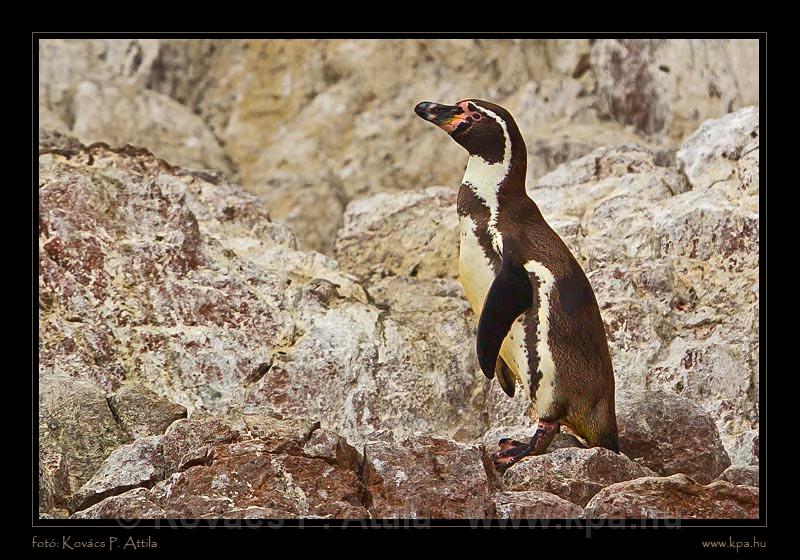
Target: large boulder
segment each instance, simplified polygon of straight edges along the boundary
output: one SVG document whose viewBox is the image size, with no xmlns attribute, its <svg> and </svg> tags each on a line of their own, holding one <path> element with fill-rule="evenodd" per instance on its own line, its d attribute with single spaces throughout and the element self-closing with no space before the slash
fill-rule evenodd
<svg viewBox="0 0 800 560">
<path fill-rule="evenodd" d="M 361 198 L 349 204 L 344 216 L 344 225 L 339 231 L 336 242 L 336 258 L 343 267 L 366 280 L 376 280 L 386 276 L 397 275 L 424 278 L 456 278 L 458 274 L 458 217 L 456 209 L 458 187 L 431 187 L 421 191 L 402 193 L 383 193 Z"/>
<path fill-rule="evenodd" d="M 583 507 L 595 494 L 608 485 L 627 480 L 655 475 L 651 470 L 632 461 L 624 455 L 615 453 L 603 448 L 593 448 L 585 449 L 572 447 L 558 449 L 545 454 L 526 458 L 509 468 L 506 472 L 503 479 L 506 489 L 516 491 L 540 491 L 552 493 Z"/>
<path fill-rule="evenodd" d="M 309 517 L 364 518 L 370 515 L 364 507 L 364 488 L 359 477 L 359 453 L 342 440 L 336 442 L 333 456 L 324 444 L 327 434 L 318 439 L 305 452 L 303 447 L 311 441 L 320 424 L 311 422 L 286 421 L 258 416 L 222 418 L 213 416 L 200 415 L 174 423 L 165 435 L 138 439 L 133 445 L 122 447 L 109 458 L 97 474 L 76 496 L 75 505 L 84 508 L 72 516 L 79 519 L 106 518 L 136 519 L 160 517 L 175 518 L 264 518 Z"/>
<path fill-rule="evenodd" d="M 269 360 L 270 349 L 291 342 L 295 328 L 280 279 L 268 276 L 206 236 L 185 199 L 196 196 L 197 206 L 209 202 L 191 192 L 190 184 L 204 180 L 182 173 L 143 150 L 113 150 L 102 146 L 65 150 L 57 146 L 44 146 L 40 161 L 39 213 L 40 307 L 40 367 L 94 380 L 108 391 L 114 390 L 133 373 L 153 390 L 190 409 L 200 406 L 224 411 L 246 378 Z M 282 244 L 286 241 L 267 232 L 252 233 L 261 242 Z"/>
<path fill-rule="evenodd" d="M 287 417 L 320 417 L 324 427 L 340 433 L 354 443 L 363 443 L 372 433 L 388 429 L 401 438 L 416 432 L 434 433 L 463 441 L 474 440 L 486 430 L 484 382 L 472 348 L 474 326 L 472 316 L 456 282 L 447 280 L 404 279 L 394 277 L 369 288 L 375 305 L 335 299 L 323 308 L 293 345 L 276 355 L 261 379 L 248 388 L 245 403 L 249 410 L 270 410 Z"/>
<path fill-rule="evenodd" d="M 384 441 L 369 442 L 365 448 L 364 482 L 366 487 L 368 506 L 373 517 L 380 518 L 485 518 L 493 515 L 493 503 L 490 495 L 496 486 L 494 470 L 481 446 L 465 445 L 439 438 L 424 436 L 417 436 L 406 439 L 400 445 Z"/>
<path fill-rule="evenodd" d="M 731 464 L 721 440 L 714 419 L 702 407 L 688 399 L 667 391 L 653 391 L 637 395 L 626 394 L 617 404 L 617 418 L 619 429 L 620 450 L 632 459 L 663 475 L 683 473 L 704 484 L 712 481 Z"/>
<path fill-rule="evenodd" d="M 72 511 L 84 509 L 101 501 L 107 497 L 125 492 L 133 488 L 142 487 L 148 488 L 164 478 L 164 460 L 161 445 L 162 436 L 146 436 L 118 448 L 108 457 L 94 475 L 73 496 L 71 506 Z"/>
<path fill-rule="evenodd" d="M 360 443 L 368 433 L 391 426 L 404 436 L 417 429 L 471 441 L 486 430 L 484 382 L 471 349 L 475 322 L 455 280 L 392 277 L 370 286 L 370 294 L 334 260 L 316 253 L 297 250 L 293 235 L 274 223 L 253 197 L 216 177 L 176 168 L 139 149 L 116 150 L 101 146 L 85 148 L 65 138 L 46 139 L 41 158 L 40 217 L 41 366 L 91 380 L 113 392 L 131 378 L 188 409 L 224 412 L 243 405 L 254 412 L 272 412 L 289 417 L 318 417 L 326 427 Z"/>
<path fill-rule="evenodd" d="M 720 480 L 704 487 L 685 475 L 677 474 L 667 477 L 647 477 L 608 486 L 602 490 L 586 505 L 585 518 L 672 519 L 757 519 L 759 515 L 759 492 L 757 488 L 749 486 L 736 486 Z"/>
</svg>

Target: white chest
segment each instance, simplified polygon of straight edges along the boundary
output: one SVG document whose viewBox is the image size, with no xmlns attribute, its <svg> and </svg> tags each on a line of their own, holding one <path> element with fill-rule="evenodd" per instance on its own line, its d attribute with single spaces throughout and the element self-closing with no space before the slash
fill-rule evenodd
<svg viewBox="0 0 800 560">
<path fill-rule="evenodd" d="M 480 316 L 486 295 L 495 277 L 495 273 L 478 239 L 475 222 L 467 216 L 461 216 L 460 221 L 460 239 L 459 268 L 460 276 L 465 295 L 476 316 Z"/>
<path fill-rule="evenodd" d="M 468 217 L 462 216 L 460 220 L 460 243 L 459 264 L 460 276 L 465 295 L 476 316 L 480 317 L 487 294 L 495 277 L 495 273 L 488 258 L 480 244 L 475 230 L 476 226 L 475 222 Z M 516 320 L 501 347 L 500 354 L 523 387 L 526 395 L 530 395 L 528 383 L 529 379 L 529 369 L 528 354 L 525 344 L 524 316 Z"/>
</svg>

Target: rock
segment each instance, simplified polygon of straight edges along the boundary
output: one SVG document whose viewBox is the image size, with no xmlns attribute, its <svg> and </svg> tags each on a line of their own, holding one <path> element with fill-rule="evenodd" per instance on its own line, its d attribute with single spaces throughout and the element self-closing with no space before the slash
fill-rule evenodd
<svg viewBox="0 0 800 560">
<path fill-rule="evenodd" d="M 175 164 L 198 169 L 212 169 L 228 173 L 232 173 L 232 167 L 215 137 L 200 117 L 192 113 L 190 109 L 165 95 L 133 86 L 85 81 L 79 84 L 75 91 L 71 113 L 74 119 L 71 132 L 86 144 L 103 141 L 114 146 L 129 144 L 146 147 L 159 156 Z"/>
<path fill-rule="evenodd" d="M 361 472 L 363 461 L 362 455 L 342 437 L 332 432 L 322 429 L 317 429 L 313 433 L 303 447 L 303 456 L 322 459 L 329 463 L 354 472 Z"/>
<path fill-rule="evenodd" d="M 159 482 L 136 480 L 131 482 L 153 487 L 145 492 L 132 490 L 106 499 L 76 514 L 73 518 L 245 518 L 294 517 L 369 518 L 369 513 L 364 506 L 364 487 L 359 477 L 358 463 L 343 459 L 357 452 L 344 441 L 338 443 L 342 460 L 335 457 L 324 457 L 326 434 L 312 440 L 317 423 L 305 422 L 312 432 L 307 432 L 298 421 L 283 421 L 252 416 L 244 420 L 249 427 L 241 432 L 232 427 L 242 419 L 202 416 L 176 421 L 163 436 L 137 440 L 134 446 L 145 440 L 160 441 L 163 445 L 164 469 Z M 110 483 L 113 477 L 117 485 L 105 484 L 105 494 L 126 489 L 118 481 L 142 473 L 153 473 L 134 461 L 118 461 L 119 474 L 97 477 Z M 78 503 L 87 505 L 99 497 L 100 484 L 93 480 L 79 494 L 93 498 Z M 310 445 L 307 452 L 321 456 L 307 456 L 298 445 L 298 436 Z M 121 455 L 132 453 L 123 449 L 117 451 Z"/>
<path fill-rule="evenodd" d="M 744 466 L 759 464 L 759 434 L 758 430 L 749 430 L 739 434 L 733 441 L 731 446 L 727 448 L 732 464 Z"/>
<path fill-rule="evenodd" d="M 603 211 L 602 203 L 621 199 L 627 207 L 635 207 L 631 199 L 635 197 L 641 204 L 645 201 L 663 201 L 676 194 L 686 192 L 690 188 L 685 179 L 676 168 L 662 165 L 657 152 L 641 144 L 619 144 L 599 148 L 582 157 L 561 166 L 541 177 L 537 181 L 528 183 L 527 192 L 540 208 L 548 222 L 579 217 L 579 224 L 585 228 L 600 224 L 586 223 L 586 217 Z M 572 246 L 572 251 L 580 254 L 579 247 Z"/>
<path fill-rule="evenodd" d="M 320 418 L 323 428 L 339 433 L 355 445 L 362 445 L 376 431 L 391 429 L 396 437 L 403 438 L 415 432 L 434 433 L 462 441 L 471 441 L 487 430 L 484 400 L 484 383 L 474 352 L 464 352 L 473 346 L 474 320 L 454 281 L 391 277 L 369 288 L 376 306 L 347 301 L 321 309 L 295 344 L 276 356 L 263 377 L 248 389 L 245 404 L 248 410 L 276 412 L 285 418 Z"/>
<path fill-rule="evenodd" d="M 67 517 L 68 496 L 72 493 L 70 485 L 68 469 L 64 455 L 52 449 L 41 448 L 39 452 L 39 512 L 40 516 L 47 514 L 53 517 Z"/>
<path fill-rule="evenodd" d="M 551 493 L 534 491 L 521 491 L 517 492 L 500 492 L 493 495 L 497 519 L 512 519 L 516 518 L 529 519 L 563 519 L 578 518 L 582 516 L 583 509 L 571 502 L 563 499 Z"/>
<path fill-rule="evenodd" d="M 262 507 L 286 512 L 286 517 L 364 518 L 370 516 L 362 504 L 363 487 L 356 473 L 330 465 L 323 460 L 291 455 L 269 453 L 269 447 L 258 440 L 244 441 L 214 446 L 212 461 L 206 465 L 198 465 L 174 474 L 151 489 L 152 498 L 169 512 L 170 517 L 194 518 L 201 516 L 220 516 L 232 510 L 250 507 Z"/>
<path fill-rule="evenodd" d="M 759 95 L 758 80 L 758 41 L 745 39 L 729 41 L 713 39 L 664 40 L 623 39 L 619 40 L 598 40 L 592 44 L 590 58 L 591 71 L 596 80 L 598 96 L 605 102 L 607 115 L 645 134 L 666 134 L 673 138 L 679 138 L 697 126 L 702 119 L 717 117 L 736 108 L 758 102 Z"/>
<path fill-rule="evenodd" d="M 735 486 L 727 482 L 715 482 L 704 487 L 682 473 L 667 477 L 647 477 L 608 486 L 599 492 L 587 505 L 584 512 L 586 518 L 671 519 L 757 519 L 759 514 L 759 493 L 757 488 L 746 486 Z"/>
<path fill-rule="evenodd" d="M 54 491 L 48 499 L 55 505 L 62 504 L 66 496 L 63 492 L 76 490 L 91 477 L 111 452 L 132 438 L 117 424 L 107 403 L 105 393 L 92 382 L 56 375 L 46 374 L 39 377 L 39 445 L 42 453 L 53 458 L 56 463 L 47 469 L 55 468 L 56 481 L 49 486 L 45 480 L 45 486 Z M 65 484 L 64 477 L 68 477 L 69 485 Z"/>
<path fill-rule="evenodd" d="M 159 394 L 190 409 L 226 410 L 244 389 L 243 384 L 263 363 L 269 363 L 272 348 L 290 343 L 296 328 L 287 300 L 286 282 L 221 246 L 200 227 L 201 222 L 228 240 L 238 232 L 236 227 L 218 224 L 228 211 L 228 222 L 238 221 L 237 211 L 242 213 L 239 229 L 252 218 L 252 198 L 236 196 L 233 187 L 216 187 L 201 178 L 174 168 L 139 149 L 113 150 L 100 146 L 76 149 L 55 139 L 56 145 L 45 146 L 40 161 L 40 367 L 95 381 L 109 391 L 115 391 L 131 374 Z M 283 247 L 289 238 L 267 226 L 251 230 L 250 242 Z"/>
<path fill-rule="evenodd" d="M 109 406 L 121 426 L 134 438 L 163 434 L 167 427 L 177 420 L 186 417 L 187 412 L 185 407 L 171 402 L 141 384 L 125 384 L 108 399 Z"/>
<path fill-rule="evenodd" d="M 150 493 L 147 489 L 138 487 L 116 496 L 112 496 L 86 509 L 77 512 L 72 515 L 70 519 L 157 519 L 167 517 L 166 512 L 152 500 Z"/>
<path fill-rule="evenodd" d="M 160 41 L 153 39 L 40 39 L 38 43 L 39 99 L 40 107 L 44 106 L 57 114 L 71 127 L 75 117 L 72 108 L 73 100 L 80 83 L 89 80 L 105 84 L 144 85 L 160 47 Z"/>
<path fill-rule="evenodd" d="M 305 419 L 283 419 L 272 416 L 253 414 L 245 414 L 243 420 L 248 432 L 253 435 L 264 440 L 273 441 L 278 445 L 290 443 L 294 445 L 295 452 L 303 447 L 320 427 L 320 422 L 312 422 Z"/>
<path fill-rule="evenodd" d="M 270 210 L 270 214 L 292 229 L 297 236 L 300 248 L 319 251 L 326 254 L 333 254 L 337 232 L 341 228 L 345 209 L 350 199 L 340 179 L 332 171 L 320 177 L 300 172 L 296 173 L 277 173 L 264 180 L 264 186 L 259 185 L 258 193 L 262 201 Z"/>
<path fill-rule="evenodd" d="M 745 466 L 737 465 L 732 465 L 720 474 L 717 480 L 727 481 L 735 485 L 742 485 L 759 487 L 759 467 L 756 465 Z"/>
<path fill-rule="evenodd" d="M 495 485 L 493 468 L 480 446 L 465 445 L 444 439 L 428 436 L 415 436 L 407 439 L 399 445 L 382 442 L 369 442 L 365 448 L 365 460 L 364 481 L 367 492 L 367 506 L 374 518 L 483 518 L 491 516 L 493 503 L 490 495 Z"/>
<path fill-rule="evenodd" d="M 754 106 L 740 109 L 716 119 L 710 119 L 703 122 L 700 127 L 685 139 L 677 153 L 678 166 L 685 173 L 693 188 L 702 189 L 722 183 L 730 183 L 734 189 L 739 189 L 749 194 L 758 194 L 759 190 L 759 108 Z"/>
<path fill-rule="evenodd" d="M 508 469 L 503 478 L 506 489 L 514 491 L 539 491 L 552 493 L 582 507 L 603 488 L 617 482 L 653 475 L 651 470 L 632 461 L 625 456 L 602 448 L 563 448 L 541 455 L 528 457 Z"/>
<path fill-rule="evenodd" d="M 721 440 L 713 418 L 698 405 L 686 398 L 664 391 L 654 391 L 635 395 L 628 394 L 617 400 L 617 418 L 620 438 L 620 451 L 632 459 L 665 476 L 682 472 L 703 484 L 709 483 L 731 464 Z"/>
<path fill-rule="evenodd" d="M 183 470 L 198 464 L 205 464 L 213 459 L 213 449 L 216 444 L 232 442 L 238 440 L 240 433 L 229 420 L 206 414 L 198 414 L 186 419 L 179 420 L 170 425 L 163 437 L 161 443 L 163 450 L 165 469 L 165 476 Z"/>
<path fill-rule="evenodd" d="M 82 510 L 97 503 L 110 496 L 120 494 L 137 487 L 149 488 L 164 478 L 164 458 L 161 443 L 162 436 L 146 436 L 118 448 L 109 456 L 91 478 L 73 496 L 71 507 L 73 511 Z"/>
<path fill-rule="evenodd" d="M 361 198 L 349 204 L 344 216 L 344 224 L 336 239 L 336 257 L 340 264 L 363 279 L 373 281 L 389 275 L 397 275 L 424 278 L 458 278 L 458 218 L 456 210 L 457 187 L 431 187 L 421 191 L 395 194 L 383 193 Z"/>
</svg>

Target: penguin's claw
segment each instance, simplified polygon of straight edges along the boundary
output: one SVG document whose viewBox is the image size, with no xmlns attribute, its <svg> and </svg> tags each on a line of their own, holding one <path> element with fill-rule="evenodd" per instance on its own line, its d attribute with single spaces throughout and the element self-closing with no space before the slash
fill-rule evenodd
<svg viewBox="0 0 800 560">
<path fill-rule="evenodd" d="M 501 451 L 506 451 L 518 447 L 522 447 L 528 445 L 527 443 L 520 442 L 516 440 L 509 438 L 501 438 L 498 443 Z"/>
<path fill-rule="evenodd" d="M 501 450 L 491 455 L 491 458 L 496 469 L 501 472 L 505 471 L 511 466 L 529 455 L 533 454 L 533 449 L 530 444 L 518 442 L 506 438 L 500 442 Z"/>
<path fill-rule="evenodd" d="M 511 466 L 528 456 L 535 455 L 539 455 L 545 453 L 554 436 L 560 430 L 560 425 L 558 421 L 547 421 L 540 419 L 537 423 L 536 429 L 529 443 L 524 443 L 508 438 L 502 438 L 499 442 L 500 451 L 492 454 L 491 458 L 497 471 L 502 473 Z"/>
</svg>

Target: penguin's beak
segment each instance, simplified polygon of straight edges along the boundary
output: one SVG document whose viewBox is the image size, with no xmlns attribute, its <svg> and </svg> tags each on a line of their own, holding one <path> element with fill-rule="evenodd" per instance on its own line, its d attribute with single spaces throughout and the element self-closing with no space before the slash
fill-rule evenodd
<svg viewBox="0 0 800 560">
<path fill-rule="evenodd" d="M 422 102 L 417 104 L 414 110 L 417 115 L 426 120 L 438 126 L 449 133 L 453 131 L 463 122 L 467 120 L 468 114 L 463 108 L 457 105 L 450 106 L 431 102 Z"/>
</svg>

